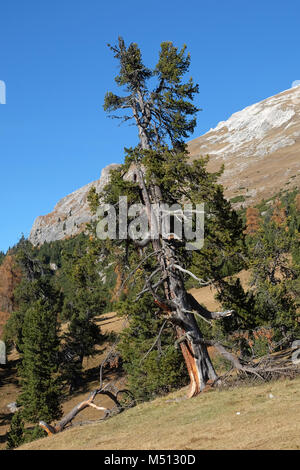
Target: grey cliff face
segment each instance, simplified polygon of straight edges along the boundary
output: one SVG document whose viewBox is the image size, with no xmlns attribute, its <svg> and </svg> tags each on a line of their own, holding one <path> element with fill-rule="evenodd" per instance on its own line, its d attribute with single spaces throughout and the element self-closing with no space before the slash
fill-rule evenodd
<svg viewBox="0 0 300 470">
<path fill-rule="evenodd" d="M 83 231 L 86 224 L 92 220 L 92 215 L 90 212 L 87 197 L 89 190 L 94 186 L 99 193 L 108 182 L 110 170 L 120 166 L 116 164 L 111 164 L 104 168 L 99 179 L 86 185 L 61 199 L 56 205 L 53 211 L 46 215 L 37 217 L 32 227 L 29 237 L 29 241 L 34 245 L 40 245 L 44 243 L 67 238 L 75 235 Z"/>
</svg>

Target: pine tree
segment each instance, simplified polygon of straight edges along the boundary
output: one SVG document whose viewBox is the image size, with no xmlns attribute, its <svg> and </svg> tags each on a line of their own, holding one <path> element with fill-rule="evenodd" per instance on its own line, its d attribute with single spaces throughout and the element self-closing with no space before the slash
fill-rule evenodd
<svg viewBox="0 0 300 470">
<path fill-rule="evenodd" d="M 22 331 L 23 341 L 21 355 L 21 363 L 20 370 L 22 391 L 18 400 L 23 407 L 22 414 L 24 419 L 28 422 L 37 422 L 41 420 L 51 421 L 57 418 L 61 415 L 60 399 L 61 390 L 58 372 L 58 357 L 59 341 L 57 333 L 57 316 L 55 311 L 53 311 L 51 303 L 46 299 L 39 299 L 31 304 L 25 315 Z"/>
<path fill-rule="evenodd" d="M 256 316 L 259 323 L 272 327 L 275 333 L 275 339 L 279 340 L 290 335 L 296 338 L 300 331 L 297 312 L 299 292 L 298 280 L 300 272 L 300 267 L 297 257 L 291 256 L 295 251 L 299 254 L 299 238 L 297 234 L 297 215 L 295 205 L 297 201 L 290 201 L 288 196 L 285 202 L 277 198 L 272 206 L 265 215 L 256 234 L 249 240 L 250 258 L 250 266 L 252 273 L 251 285 L 255 296 L 255 306 Z"/>
<path fill-rule="evenodd" d="M 25 435 L 24 437 L 25 429 L 24 422 L 22 417 L 22 413 L 19 411 L 13 415 L 10 425 L 10 429 L 7 435 L 7 449 L 13 449 L 21 445 L 25 442 Z"/>
<path fill-rule="evenodd" d="M 249 235 L 250 236 L 254 236 L 257 231 L 259 228 L 259 224 L 260 214 L 258 208 L 253 207 L 249 207 L 246 211 L 246 227 L 245 234 Z"/>
<path fill-rule="evenodd" d="M 101 282 L 99 272 L 101 268 L 97 243 L 92 240 L 75 248 L 71 256 L 68 254 L 64 259 L 63 273 L 69 281 L 69 290 L 64 300 L 63 315 L 68 322 L 68 328 L 66 332 L 63 336 L 63 343 L 62 354 L 63 358 L 61 367 L 64 378 L 70 386 L 70 390 L 72 391 L 78 388 L 82 382 L 83 368 L 83 361 L 85 357 L 93 355 L 96 350 L 96 345 L 101 345 L 106 337 L 101 334 L 100 328 L 95 322 L 95 318 L 100 316 L 103 312 L 106 306 L 107 300 L 107 293 L 105 287 Z"/>
<path fill-rule="evenodd" d="M 19 309 L 11 315 L 10 324 L 8 328 L 8 334 L 15 343 L 20 353 L 20 359 L 19 374 L 21 378 L 21 393 L 18 401 L 22 406 L 22 418 L 27 422 L 36 422 L 42 419 L 52 420 L 60 416 L 60 387 L 58 373 L 58 351 L 59 347 L 58 330 L 58 313 L 61 307 L 61 296 L 58 290 L 54 287 L 51 270 L 38 259 L 34 249 L 29 242 L 21 239 L 16 257 L 22 270 L 22 280 L 16 291 L 16 297 Z"/>
<path fill-rule="evenodd" d="M 119 302 L 116 309 L 119 315 L 127 316 L 127 325 L 120 335 L 120 342 L 117 349 L 121 353 L 123 368 L 126 374 L 127 385 L 137 399 L 142 401 L 154 398 L 158 395 L 162 395 L 187 384 L 188 378 L 182 356 L 176 345 L 176 335 L 172 323 L 164 319 L 157 317 L 157 308 L 151 295 L 147 294 L 138 302 L 134 302 L 134 294 L 131 290 L 131 295 Z M 137 293 L 137 285 L 134 292 Z"/>
<path fill-rule="evenodd" d="M 117 110 L 125 111 L 121 118 L 125 121 L 133 119 L 138 129 L 139 145 L 132 149 L 126 149 L 127 154 L 124 166 L 112 173 L 112 181 L 104 196 L 105 202 L 117 205 L 117 196 L 126 194 L 131 202 L 143 202 L 149 226 L 149 234 L 139 243 L 134 240 L 135 250 L 140 249 L 140 255 L 146 259 L 154 252 L 156 263 L 150 276 L 145 272 L 145 292 L 151 292 L 163 315 L 167 316 L 173 323 L 187 366 L 191 381 L 190 396 L 197 395 L 204 387 L 208 380 L 215 381 L 217 376 L 208 354 L 204 339 L 194 315 L 194 311 L 209 320 L 229 314 L 210 312 L 201 306 L 187 291 L 185 285 L 185 273 L 189 272 L 189 267 L 193 262 L 193 255 L 189 255 L 185 249 L 186 239 L 177 241 L 170 231 L 158 237 L 152 235 L 158 233 L 162 222 L 162 213 L 153 218 L 152 204 L 160 205 L 187 202 L 194 205 L 205 202 L 208 208 L 207 219 L 211 227 L 218 224 L 218 230 L 210 230 L 210 238 L 207 242 L 202 264 L 203 271 L 213 274 L 212 279 L 218 278 L 222 269 L 230 257 L 232 264 L 238 264 L 239 241 L 242 233 L 242 226 L 235 213 L 224 199 L 222 189 L 216 182 L 220 173 L 210 174 L 206 171 L 207 157 L 190 162 L 184 139 L 193 132 L 196 124 L 195 115 L 199 109 L 191 102 L 198 90 L 192 79 L 184 82 L 184 76 L 190 66 L 190 57 L 186 52 L 186 45 L 180 51 L 170 42 L 162 43 L 158 62 L 155 68 L 149 69 L 143 64 L 140 50 L 134 42 L 127 47 L 123 39 L 119 38 L 118 44 L 110 47 L 120 66 L 120 72 L 115 79 L 117 84 L 125 89 L 125 94 L 121 97 L 110 92 L 105 95 L 104 109 L 114 117 Z M 130 249 L 127 242 L 126 252 L 128 261 L 132 260 Z M 130 174 L 131 181 L 126 184 L 123 177 Z M 195 274 L 191 276 L 202 282 Z M 211 261 L 212 267 L 208 267 Z"/>
</svg>

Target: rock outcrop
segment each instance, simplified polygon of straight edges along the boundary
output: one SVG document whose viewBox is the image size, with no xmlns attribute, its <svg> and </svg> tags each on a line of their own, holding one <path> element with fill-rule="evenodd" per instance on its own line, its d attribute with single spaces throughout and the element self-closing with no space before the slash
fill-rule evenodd
<svg viewBox="0 0 300 470">
<path fill-rule="evenodd" d="M 33 245 L 40 245 L 46 242 L 62 239 L 73 236 L 83 231 L 87 223 L 91 221 L 92 217 L 89 208 L 87 197 L 90 189 L 94 186 L 99 193 L 109 181 L 109 174 L 110 170 L 117 167 L 117 164 L 111 164 L 104 168 L 99 179 L 86 185 L 66 196 L 57 203 L 53 211 L 49 214 L 37 217 L 30 232 L 29 239 Z"/>
</svg>

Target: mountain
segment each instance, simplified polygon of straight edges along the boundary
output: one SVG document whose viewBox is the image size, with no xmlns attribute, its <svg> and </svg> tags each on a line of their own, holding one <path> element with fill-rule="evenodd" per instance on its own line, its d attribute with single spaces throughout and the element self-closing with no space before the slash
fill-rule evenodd
<svg viewBox="0 0 300 470">
<path fill-rule="evenodd" d="M 110 170 L 118 166 L 117 164 L 110 164 L 102 170 L 101 174 L 99 179 L 86 185 L 66 196 L 57 203 L 52 212 L 46 215 L 37 217 L 32 227 L 29 237 L 30 242 L 34 245 L 40 245 L 44 243 L 66 238 L 78 234 L 84 230 L 86 223 L 90 222 L 92 218 L 89 209 L 87 198 L 90 189 L 95 185 L 97 192 L 102 191 L 105 185 L 108 183 Z"/>
<path fill-rule="evenodd" d="M 233 114 L 228 120 L 220 122 L 216 127 L 205 134 L 189 142 L 188 147 L 192 161 L 202 155 L 210 155 L 210 160 L 208 166 L 208 171 L 217 171 L 224 163 L 225 169 L 219 181 L 224 187 L 226 197 L 232 200 L 236 207 L 253 205 L 263 199 L 269 198 L 281 189 L 289 189 L 300 185 L 300 86 L 282 92 Z M 87 199 L 88 190 L 94 185 L 99 192 L 109 180 L 109 170 L 118 165 L 112 164 L 103 169 L 100 178 L 94 182 L 88 184 L 59 201 L 52 212 L 46 215 L 37 217 L 30 233 L 29 240 L 35 245 L 39 245 L 46 241 L 52 241 L 72 236 L 84 230 L 85 224 L 91 220 Z"/>
<path fill-rule="evenodd" d="M 225 170 L 219 181 L 224 185 L 226 197 L 231 198 L 238 195 L 243 197 L 247 206 L 268 198 L 280 190 L 299 186 L 300 180 L 300 85 L 278 94 L 246 108 L 232 115 L 227 121 L 223 121 L 204 135 L 189 142 L 188 146 L 192 160 L 202 155 L 209 154 L 210 158 L 208 169 L 214 171 L 225 165 Z"/>
</svg>

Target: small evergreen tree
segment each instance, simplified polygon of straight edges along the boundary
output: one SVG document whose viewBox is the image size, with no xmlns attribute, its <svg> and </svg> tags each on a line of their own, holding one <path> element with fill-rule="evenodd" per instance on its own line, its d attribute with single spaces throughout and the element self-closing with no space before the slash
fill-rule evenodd
<svg viewBox="0 0 300 470">
<path fill-rule="evenodd" d="M 20 353 L 20 359 L 19 372 L 22 390 L 18 402 L 23 405 L 22 416 L 25 422 L 36 422 L 42 419 L 50 421 L 60 416 L 60 390 L 58 374 L 58 352 L 59 346 L 57 317 L 61 306 L 61 296 L 53 284 L 53 275 L 50 269 L 37 258 L 34 247 L 28 242 L 22 239 L 19 244 L 16 256 L 23 273 L 22 281 L 16 290 L 16 297 L 18 305 L 18 310 L 12 314 L 6 332 L 7 337 L 15 343 Z"/>
<path fill-rule="evenodd" d="M 25 438 L 24 434 L 25 430 L 24 423 L 22 416 L 22 413 L 19 411 L 13 415 L 10 425 L 10 429 L 7 435 L 7 449 L 11 450 L 21 445 L 25 442 Z"/>
<path fill-rule="evenodd" d="M 5 253 L 2 251 L 0 251 L 0 265 L 1 265 L 5 257 Z"/>
<path fill-rule="evenodd" d="M 25 315 L 22 331 L 23 341 L 21 355 L 21 363 L 20 370 L 22 391 L 18 400 L 23 407 L 22 416 L 28 422 L 37 422 L 41 420 L 50 421 L 61 416 L 60 397 L 61 390 L 58 372 L 58 356 L 59 342 L 57 332 L 57 319 L 56 312 L 53 311 L 51 303 L 46 299 L 39 299 L 30 306 Z"/>
<path fill-rule="evenodd" d="M 142 298 L 139 302 L 134 302 L 132 297 L 120 302 L 117 308 L 119 314 L 128 316 L 128 326 L 120 334 L 121 340 L 118 347 L 122 357 L 123 367 L 126 373 L 128 387 L 134 395 L 137 400 L 146 400 L 155 398 L 155 396 L 168 393 L 188 383 L 188 376 L 182 355 L 179 350 L 175 348 L 176 340 L 176 335 L 171 323 L 163 319 L 157 317 L 157 309 L 153 301 L 152 296 L 148 294 Z"/>
<path fill-rule="evenodd" d="M 90 356 L 94 354 L 96 345 L 101 345 L 106 337 L 101 334 L 100 328 L 95 322 L 95 318 L 103 313 L 107 300 L 107 293 L 104 286 L 101 282 L 99 272 L 101 268 L 99 261 L 99 254 L 97 244 L 91 240 L 88 245 L 84 244 L 75 248 L 71 256 L 63 257 L 63 274 L 69 281 L 69 290 L 64 301 L 63 314 L 64 318 L 68 320 L 68 329 L 63 336 L 62 361 L 62 369 L 64 378 L 70 386 L 70 390 L 72 391 L 78 388 L 82 382 L 83 364 L 84 357 Z"/>
<path fill-rule="evenodd" d="M 277 340 L 281 339 L 288 334 L 294 336 L 300 333 L 298 318 L 297 307 L 299 292 L 298 280 L 300 271 L 300 267 L 296 258 L 292 256 L 293 252 L 299 252 L 299 236 L 295 235 L 295 218 L 294 203 L 290 204 L 286 199 L 286 206 L 277 198 L 274 204 L 265 215 L 259 229 L 249 242 L 252 277 L 251 284 L 255 297 L 257 318 L 261 324 L 268 325 L 274 329 Z"/>
</svg>

